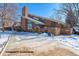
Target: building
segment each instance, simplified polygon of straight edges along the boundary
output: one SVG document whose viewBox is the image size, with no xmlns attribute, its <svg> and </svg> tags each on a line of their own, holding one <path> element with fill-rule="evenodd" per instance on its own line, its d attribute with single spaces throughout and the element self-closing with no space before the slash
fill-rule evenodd
<svg viewBox="0 0 79 59">
<path fill-rule="evenodd" d="M 49 19 L 51 18 L 46 18 L 44 17 L 31 14 L 28 14 L 28 8 L 24 6 L 22 9 L 22 13 L 21 20 L 20 22 L 10 22 L 7 16 L 5 17 L 4 18 L 5 23 L 4 24 L 3 23 L 4 27 L 5 30 L 9 29 L 13 30 L 12 29 L 19 31 L 17 30 L 21 31 L 25 31 L 24 32 L 26 31 L 35 32 L 44 32 L 51 33 L 55 35 L 64 34 L 72 34 L 72 28 L 69 27 L 71 26 L 66 25 L 66 24 L 61 22 L 57 20 Z"/>
<path fill-rule="evenodd" d="M 22 9 L 22 15 L 21 26 L 23 31 L 27 31 L 40 32 L 46 32 L 51 33 L 55 35 L 58 35 L 62 33 L 63 34 L 72 34 L 71 28 L 67 26 L 59 21 L 56 21 L 48 18 L 42 17 L 36 15 L 28 14 L 28 10 L 27 7 L 24 6 Z M 44 24 L 39 24 L 42 23 Z M 26 18 L 23 18 L 24 17 Z M 38 23 L 35 23 L 36 22 Z"/>
<path fill-rule="evenodd" d="M 21 27 L 23 31 L 26 31 L 27 29 L 27 19 L 22 17 L 21 20 L 22 18 L 21 23 Z M 22 16 L 23 16 L 27 17 L 28 15 L 28 9 L 24 6 L 22 9 Z"/>
</svg>

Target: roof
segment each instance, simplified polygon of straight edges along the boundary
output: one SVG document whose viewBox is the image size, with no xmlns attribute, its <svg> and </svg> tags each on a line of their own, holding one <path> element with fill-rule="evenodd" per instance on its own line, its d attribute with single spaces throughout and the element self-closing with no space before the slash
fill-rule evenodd
<svg viewBox="0 0 79 59">
<path fill-rule="evenodd" d="M 41 20 L 48 20 L 59 23 L 63 25 L 65 25 L 65 23 L 58 20 L 56 20 L 49 18 L 44 17 L 31 14 L 28 14 L 28 16 L 33 16 L 38 17 L 43 19 Z"/>
<path fill-rule="evenodd" d="M 36 24 L 39 24 L 44 25 L 44 23 L 37 20 L 33 19 L 29 17 L 22 16 L 22 17 L 27 19 Z"/>
</svg>

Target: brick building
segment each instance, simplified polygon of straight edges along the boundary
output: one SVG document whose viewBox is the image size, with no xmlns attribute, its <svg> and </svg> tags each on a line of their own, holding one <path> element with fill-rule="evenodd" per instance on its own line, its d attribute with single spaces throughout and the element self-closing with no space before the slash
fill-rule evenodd
<svg viewBox="0 0 79 59">
<path fill-rule="evenodd" d="M 22 17 L 21 23 L 21 27 L 23 31 L 26 31 L 27 29 L 27 19 Z M 24 6 L 22 9 L 22 16 L 23 16 L 27 17 L 28 15 L 28 9 Z"/>
<path fill-rule="evenodd" d="M 31 21 L 30 20 L 26 18 L 22 18 L 21 22 L 21 26 L 23 31 L 27 31 L 40 32 L 47 32 L 51 33 L 55 35 L 59 35 L 60 33 L 65 34 L 72 34 L 71 28 L 66 26 L 66 25 L 60 22 L 61 21 L 56 21 L 48 18 L 42 17 L 36 15 L 28 14 L 28 10 L 27 7 L 24 6 L 22 9 L 22 16 L 28 17 L 32 19 L 32 20 L 36 20 L 40 22 L 43 22 L 45 24 L 36 24 Z"/>
<path fill-rule="evenodd" d="M 10 22 L 8 17 L 6 15 L 4 18 L 4 28 L 6 29 L 7 28 L 11 28 L 13 25 L 13 27 L 16 31 L 19 27 L 20 32 L 21 30 L 24 31 L 38 32 L 46 32 L 51 33 L 55 35 L 64 34 L 72 34 L 72 28 L 71 28 L 67 25 L 57 20 L 57 21 L 52 19 L 39 16 L 31 14 L 28 14 L 28 8 L 24 6 L 22 9 L 22 14 L 21 21 L 20 22 L 16 22 L 14 23 Z"/>
</svg>

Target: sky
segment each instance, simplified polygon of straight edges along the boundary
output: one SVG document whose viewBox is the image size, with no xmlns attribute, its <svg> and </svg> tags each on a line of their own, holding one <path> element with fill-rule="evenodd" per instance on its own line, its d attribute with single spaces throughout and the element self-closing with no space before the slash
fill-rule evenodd
<svg viewBox="0 0 79 59">
<path fill-rule="evenodd" d="M 25 6 L 28 8 L 28 13 L 31 14 L 32 14 L 44 17 L 50 18 L 52 16 L 53 12 L 53 10 L 59 8 L 59 4 L 51 3 L 19 3 L 19 14 L 23 14 L 20 12 L 22 11 L 22 7 Z"/>
</svg>

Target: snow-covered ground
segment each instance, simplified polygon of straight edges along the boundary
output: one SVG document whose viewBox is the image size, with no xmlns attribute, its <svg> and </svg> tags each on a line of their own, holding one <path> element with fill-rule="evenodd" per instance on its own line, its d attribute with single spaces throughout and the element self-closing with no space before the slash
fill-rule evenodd
<svg viewBox="0 0 79 59">
<path fill-rule="evenodd" d="M 4 44 L 8 39 L 10 35 L 13 35 L 16 39 L 17 41 L 24 40 L 28 41 L 29 40 L 33 40 L 31 41 L 35 40 L 34 41 L 38 40 L 42 40 L 45 41 L 45 40 L 49 41 L 53 40 L 57 41 L 61 43 L 63 43 L 63 45 L 73 47 L 75 49 L 79 50 L 79 36 L 77 35 L 66 35 L 54 36 L 52 35 L 50 36 L 49 37 L 47 33 L 43 33 L 39 34 L 37 33 L 23 32 L 13 32 L 15 33 L 9 32 L 3 32 L 5 33 L 1 32 L 0 33 L 0 45 Z"/>
<path fill-rule="evenodd" d="M 6 43 L 9 38 L 9 36 L 13 33 L 11 32 L 0 32 L 0 51 L 1 51 L 3 47 Z"/>
<path fill-rule="evenodd" d="M 56 40 L 60 42 L 61 43 L 63 43 L 63 45 L 73 47 L 75 49 L 79 50 L 79 36 L 75 35 L 71 35 L 69 36 L 58 36 L 54 38 Z"/>
<path fill-rule="evenodd" d="M 0 45 L 1 45 L 8 40 L 9 36 L 13 33 L 11 32 L 0 32 Z"/>
<path fill-rule="evenodd" d="M 14 32 L 10 31 L 6 31 L 4 32 L 0 32 L 0 52 L 1 50 L 2 49 L 4 45 L 10 37 L 10 36 L 14 36 L 17 40 L 21 40 L 17 37 L 21 37 L 19 36 L 24 37 L 25 40 L 25 37 L 30 37 L 26 39 L 28 39 L 32 37 L 32 38 L 37 36 L 38 34 L 39 33 L 35 33 L 23 32 Z"/>
<path fill-rule="evenodd" d="M 0 45 L 7 41 L 9 38 L 9 36 L 13 35 L 14 36 L 18 36 L 21 37 L 19 36 L 25 37 L 29 37 L 30 35 L 30 38 L 34 36 L 36 37 L 38 34 L 39 33 L 35 33 L 23 32 L 15 32 L 8 31 L 4 32 L 0 32 Z"/>
<path fill-rule="evenodd" d="M 26 36 L 22 35 L 24 36 L 16 36 L 16 39 L 19 40 L 53 40 L 57 41 L 61 43 L 63 43 L 63 45 L 73 47 L 75 49 L 79 50 L 79 36 L 77 35 L 72 34 L 74 35 L 65 35 L 55 36 L 51 35 L 53 36 L 48 36 L 48 34 L 46 33 L 41 33 L 43 34 L 38 34 L 34 35 L 34 33 L 31 37 L 31 35 Z"/>
<path fill-rule="evenodd" d="M 33 42 L 32 40 L 36 41 L 37 40 L 47 41 L 46 40 L 48 41 L 53 40 L 57 41 L 61 43 L 65 46 L 73 47 L 75 49 L 79 50 L 79 36 L 77 35 L 65 35 L 55 36 L 51 35 L 53 36 L 48 36 L 48 34 L 44 33 L 36 35 L 33 34 L 32 36 L 16 36 L 16 39 L 19 40 L 31 40 Z"/>
</svg>

